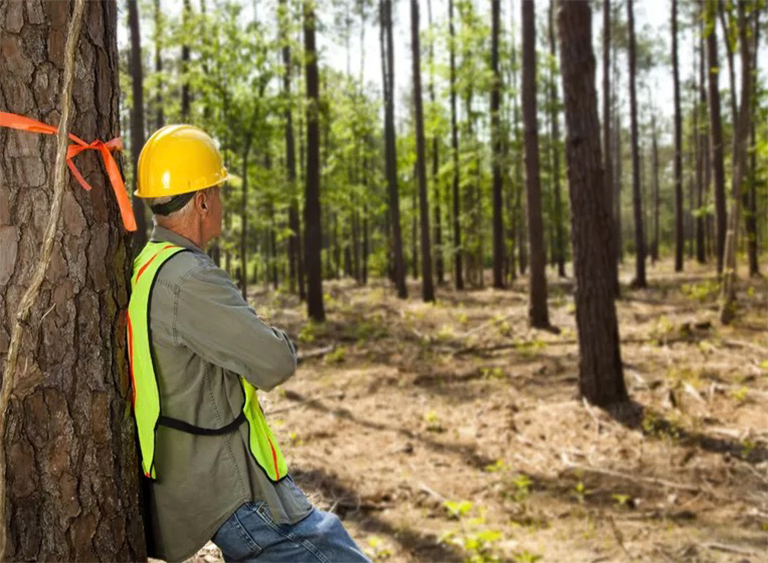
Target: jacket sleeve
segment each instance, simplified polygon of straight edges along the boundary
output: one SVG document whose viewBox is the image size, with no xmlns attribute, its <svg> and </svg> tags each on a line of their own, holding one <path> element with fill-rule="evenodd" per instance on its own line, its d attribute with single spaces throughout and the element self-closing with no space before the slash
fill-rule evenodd
<svg viewBox="0 0 768 563">
<path fill-rule="evenodd" d="M 193 269 L 180 285 L 176 298 L 173 333 L 176 344 L 187 346 L 205 360 L 242 376 L 257 388 L 268 391 L 288 379 L 296 371 L 296 350 L 289 337 L 282 331 L 268 326 L 258 318 L 255 312 L 243 299 L 226 272 L 214 266 Z"/>
</svg>

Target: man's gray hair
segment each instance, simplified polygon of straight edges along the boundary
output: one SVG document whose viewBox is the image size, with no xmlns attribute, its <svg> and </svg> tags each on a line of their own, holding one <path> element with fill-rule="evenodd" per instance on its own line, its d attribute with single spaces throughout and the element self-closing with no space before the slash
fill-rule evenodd
<svg viewBox="0 0 768 563">
<path fill-rule="evenodd" d="M 166 219 L 171 218 L 175 221 L 187 218 L 193 211 L 194 207 L 194 196 L 183 207 L 167 215 L 155 215 L 155 217 Z M 172 200 L 175 196 L 163 196 L 165 197 L 151 198 L 146 198 L 145 200 L 148 206 L 151 208 L 156 205 L 166 204 Z M 198 191 L 206 192 L 218 186 L 213 186 L 208 188 L 205 188 Z"/>
</svg>

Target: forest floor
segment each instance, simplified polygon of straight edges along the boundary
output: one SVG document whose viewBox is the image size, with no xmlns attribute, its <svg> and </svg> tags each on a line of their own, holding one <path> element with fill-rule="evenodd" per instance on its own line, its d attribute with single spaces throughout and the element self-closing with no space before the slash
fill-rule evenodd
<svg viewBox="0 0 768 563">
<path fill-rule="evenodd" d="M 764 280 L 749 280 L 743 273 L 738 287 L 739 315 L 733 326 L 721 327 L 717 320 L 717 287 L 712 270 L 687 262 L 685 274 L 674 274 L 671 260 L 648 267 L 649 290 L 628 290 L 633 265 L 629 260 L 621 271 L 622 298 L 617 302 L 625 379 L 633 403 L 610 414 L 577 400 L 578 364 L 572 278 L 558 280 L 549 269 L 549 312 L 558 334 L 527 328 L 527 280 L 517 279 L 510 290 L 479 289 L 460 292 L 440 286 L 434 306 L 421 303 L 419 282 L 409 282 L 410 299 L 400 302 L 382 281 L 361 289 L 351 281 L 325 282 L 327 324 L 307 324 L 303 306 L 288 293 L 256 291 L 250 296 L 256 310 L 297 339 L 302 353 L 334 345 L 334 351 L 303 361 L 296 375 L 277 391 L 262 396 L 262 404 L 285 453 L 294 478 L 315 505 L 338 514 L 356 540 L 375 562 L 527 562 L 676 561 L 719 562 L 768 561 L 768 288 Z M 211 544 L 194 559 L 212 561 L 218 556 Z"/>
</svg>

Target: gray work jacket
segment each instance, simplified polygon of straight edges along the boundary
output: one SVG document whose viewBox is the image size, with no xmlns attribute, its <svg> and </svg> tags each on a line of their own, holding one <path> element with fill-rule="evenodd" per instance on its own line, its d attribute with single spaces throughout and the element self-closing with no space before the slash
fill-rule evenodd
<svg viewBox="0 0 768 563">
<path fill-rule="evenodd" d="M 292 376 L 296 368 L 296 350 L 286 334 L 263 323 L 244 300 L 226 272 L 218 267 L 202 250 L 185 238 L 165 228 L 155 226 L 150 240 L 169 242 L 191 250 L 174 255 L 159 271 L 151 296 L 151 337 L 160 396 L 162 414 L 205 428 L 221 428 L 237 417 L 243 406 L 243 393 L 237 376 L 243 376 L 259 390 L 269 391 Z M 244 423 L 238 430 L 224 436 L 199 436 L 162 426 L 157 429 L 155 463 L 157 478 L 149 487 L 150 515 L 154 547 L 149 555 L 171 561 L 179 561 L 191 557 L 244 502 L 266 500 L 273 518 L 277 523 L 295 523 L 309 514 L 312 506 L 289 477 L 276 484 L 270 481 L 249 452 L 248 424 Z"/>
</svg>

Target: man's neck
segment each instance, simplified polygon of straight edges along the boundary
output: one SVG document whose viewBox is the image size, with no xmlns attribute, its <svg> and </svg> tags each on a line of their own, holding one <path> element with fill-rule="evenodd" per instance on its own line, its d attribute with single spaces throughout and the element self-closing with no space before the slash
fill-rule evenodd
<svg viewBox="0 0 768 563">
<path fill-rule="evenodd" d="M 163 228 L 173 232 L 176 234 L 185 238 L 202 250 L 204 250 L 208 241 L 204 239 L 202 234 L 196 226 L 188 226 L 162 222 L 157 222 L 157 224 Z"/>
</svg>

